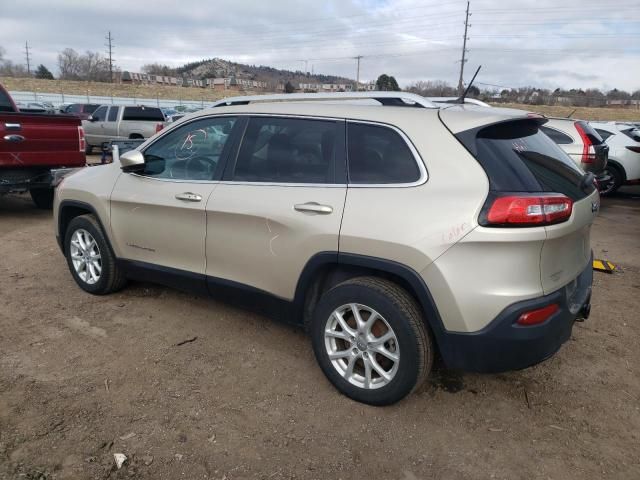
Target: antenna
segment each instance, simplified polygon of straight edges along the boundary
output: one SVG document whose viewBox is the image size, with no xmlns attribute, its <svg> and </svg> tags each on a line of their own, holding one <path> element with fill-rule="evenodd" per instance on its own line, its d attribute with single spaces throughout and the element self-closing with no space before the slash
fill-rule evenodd
<svg viewBox="0 0 640 480">
<path fill-rule="evenodd" d="M 467 87 L 464 91 L 462 95 L 460 96 L 456 102 L 457 103 L 464 104 L 464 101 L 472 85 L 482 66 L 480 65 L 477 69 Z"/>
<path fill-rule="evenodd" d="M 566 118 L 570 119 L 572 116 L 577 110 L 578 109 L 574 109 Z"/>
</svg>

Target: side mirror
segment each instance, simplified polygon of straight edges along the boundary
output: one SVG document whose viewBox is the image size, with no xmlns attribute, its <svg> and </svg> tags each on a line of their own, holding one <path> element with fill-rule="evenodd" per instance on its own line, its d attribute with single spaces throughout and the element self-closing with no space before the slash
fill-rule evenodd
<svg viewBox="0 0 640 480">
<path fill-rule="evenodd" d="M 136 150 L 130 150 L 120 155 L 119 157 L 121 168 L 124 172 L 139 172 L 144 170 L 145 164 L 145 160 L 144 156 L 140 151 Z"/>
<path fill-rule="evenodd" d="M 87 119 L 90 122 L 95 122 L 97 119 L 91 115 L 89 115 Z"/>
</svg>

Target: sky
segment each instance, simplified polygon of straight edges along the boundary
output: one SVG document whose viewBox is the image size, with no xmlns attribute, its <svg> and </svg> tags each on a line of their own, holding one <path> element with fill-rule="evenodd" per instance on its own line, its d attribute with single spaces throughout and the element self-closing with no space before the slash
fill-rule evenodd
<svg viewBox="0 0 640 480">
<path fill-rule="evenodd" d="M 137 72 L 146 63 L 157 62 L 173 66 L 212 57 L 289 69 L 356 77 L 356 56 L 361 55 L 360 80 L 374 80 L 382 73 L 394 75 L 402 87 L 419 80 L 443 80 L 455 86 L 458 80 L 464 28 L 466 0 L 217 0 L 213 1 L 127 0 L 20 0 L 18 9 L 14 0 L 0 0 L 0 45 L 5 51 L 5 58 L 17 63 L 24 63 L 25 40 L 29 44 L 33 65 L 43 63 L 56 74 L 58 53 L 65 48 L 105 52 L 106 35 L 109 30 L 114 38 L 114 58 L 119 69 Z M 477 86 L 495 88 L 529 86 L 556 88 L 640 89 L 640 0 L 511 0 L 471 0 L 465 77 L 468 81 L 477 67 L 482 64 Z"/>
</svg>

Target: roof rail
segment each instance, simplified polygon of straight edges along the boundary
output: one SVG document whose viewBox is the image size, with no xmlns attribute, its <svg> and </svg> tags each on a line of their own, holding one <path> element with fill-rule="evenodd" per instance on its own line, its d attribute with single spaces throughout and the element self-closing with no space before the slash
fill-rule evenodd
<svg viewBox="0 0 640 480">
<path fill-rule="evenodd" d="M 348 92 L 326 93 L 301 93 L 245 96 L 229 97 L 215 102 L 211 107 L 242 105 L 246 105 L 252 103 L 257 103 L 299 101 L 308 101 L 369 99 L 378 101 L 381 105 L 388 106 L 404 106 L 424 108 L 432 108 L 436 109 L 440 107 L 424 97 L 416 94 L 405 92 L 377 91 L 369 92 Z"/>
</svg>

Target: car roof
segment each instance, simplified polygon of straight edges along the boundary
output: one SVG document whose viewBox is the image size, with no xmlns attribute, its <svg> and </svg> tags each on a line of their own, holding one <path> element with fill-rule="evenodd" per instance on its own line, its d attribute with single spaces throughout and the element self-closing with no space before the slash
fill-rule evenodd
<svg viewBox="0 0 640 480">
<path fill-rule="evenodd" d="M 389 106 L 357 104 L 338 102 L 310 101 L 293 101 L 289 102 L 276 102 L 256 103 L 245 105 L 222 106 L 205 109 L 188 116 L 190 120 L 205 116 L 227 114 L 262 114 L 319 117 L 368 121 L 401 126 L 407 122 L 411 123 L 426 118 L 433 118 L 439 115 L 446 116 L 446 125 L 455 132 L 519 117 L 525 118 L 531 114 L 523 110 L 496 108 L 488 108 L 470 104 L 445 106 L 437 109 L 408 106 Z"/>
</svg>

